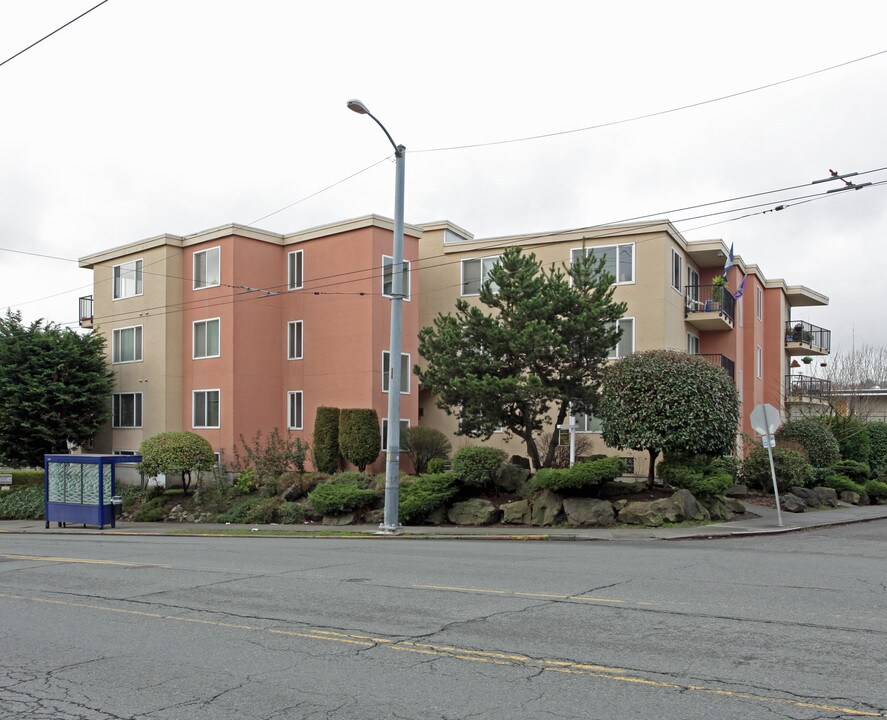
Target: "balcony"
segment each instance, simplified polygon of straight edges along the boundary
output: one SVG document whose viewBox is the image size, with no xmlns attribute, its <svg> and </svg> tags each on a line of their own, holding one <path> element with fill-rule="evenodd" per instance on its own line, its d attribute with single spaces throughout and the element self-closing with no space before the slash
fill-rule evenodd
<svg viewBox="0 0 887 720">
<path fill-rule="evenodd" d="M 720 354 L 700 354 L 699 356 L 714 364 L 719 366 L 727 372 L 731 379 L 735 379 L 735 365 L 734 361 Z"/>
<path fill-rule="evenodd" d="M 685 319 L 692 325 L 700 330 L 728 331 L 734 328 L 734 310 L 735 302 L 731 293 L 725 287 L 712 285 L 686 285 L 685 290 Z"/>
<path fill-rule="evenodd" d="M 830 354 L 830 331 L 803 321 L 786 321 L 785 328 L 785 350 L 787 355 L 794 356 L 818 356 Z"/>
<path fill-rule="evenodd" d="M 790 374 L 785 377 L 786 402 L 801 402 L 828 403 L 831 396 L 831 381 L 800 374 Z"/>
<path fill-rule="evenodd" d="M 94 319 L 93 314 L 93 297 L 91 294 L 90 296 L 79 297 L 79 326 L 82 328 L 92 328 Z"/>
</svg>

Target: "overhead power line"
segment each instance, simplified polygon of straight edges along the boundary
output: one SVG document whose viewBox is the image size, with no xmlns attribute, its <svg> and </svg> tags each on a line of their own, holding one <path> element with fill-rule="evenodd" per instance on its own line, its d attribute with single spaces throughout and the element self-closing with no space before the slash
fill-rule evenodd
<svg viewBox="0 0 887 720">
<path fill-rule="evenodd" d="M 0 62 L 0 67 L 26 52 L 58 32 L 69 26 L 94 10 L 108 2 L 110 0 L 103 0 L 79 15 L 26 47 L 8 58 Z"/>
</svg>

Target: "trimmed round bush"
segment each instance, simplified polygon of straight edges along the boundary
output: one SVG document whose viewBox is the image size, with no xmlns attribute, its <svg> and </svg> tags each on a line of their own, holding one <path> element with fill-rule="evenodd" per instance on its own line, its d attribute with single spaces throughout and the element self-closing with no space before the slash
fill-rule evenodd
<svg viewBox="0 0 887 720">
<path fill-rule="evenodd" d="M 492 487 L 507 456 L 505 452 L 495 448 L 484 446 L 468 446 L 460 449 L 452 456 L 452 471 L 458 482 L 464 486 L 474 488 Z"/>
<path fill-rule="evenodd" d="M 861 484 L 870 477 L 871 473 L 870 466 L 866 463 L 858 462 L 851 460 L 843 460 L 833 464 L 831 468 L 836 474 L 845 475 L 855 482 Z"/>
<path fill-rule="evenodd" d="M 827 421 L 839 444 L 842 459 L 860 462 L 868 462 L 871 449 L 871 444 L 866 423 L 855 417 L 832 416 Z"/>
<path fill-rule="evenodd" d="M 773 459 L 779 491 L 783 492 L 794 486 L 809 487 L 814 483 L 815 476 L 813 468 L 801 454 L 790 450 L 781 449 L 777 447 L 773 449 Z M 748 484 L 768 492 L 772 487 L 772 483 L 769 459 L 767 450 L 760 446 L 755 446 L 742 464 L 741 478 Z"/>
<path fill-rule="evenodd" d="M 378 415 L 374 409 L 341 409 L 339 415 L 339 433 L 338 437 L 339 451 L 346 460 L 356 466 L 362 473 L 366 466 L 376 461 L 381 451 L 381 433 Z"/>
<path fill-rule="evenodd" d="M 799 443 L 807 453 L 810 463 L 816 467 L 824 467 L 832 465 L 840 459 L 840 450 L 838 442 L 828 424 L 813 418 L 788 420 L 777 432 L 777 441 L 793 441 Z"/>
<path fill-rule="evenodd" d="M 863 484 L 863 488 L 870 498 L 881 500 L 887 499 L 887 482 L 875 479 L 869 479 Z"/>
<path fill-rule="evenodd" d="M 408 484 L 402 487 L 399 494 L 399 521 L 405 524 L 425 519 L 429 514 L 445 504 L 455 496 L 458 491 L 453 473 L 421 475 Z"/>
<path fill-rule="evenodd" d="M 331 474 L 338 470 L 339 462 L 339 421 L 340 409 L 333 407 L 322 406 L 317 408 L 314 427 L 312 450 L 315 469 L 320 472 Z"/>
<path fill-rule="evenodd" d="M 825 480 L 825 485 L 839 492 L 846 491 L 861 493 L 865 492 L 865 488 L 860 484 L 855 482 L 845 475 L 834 474 L 829 476 Z"/>
<path fill-rule="evenodd" d="M 548 489 L 554 492 L 570 494 L 575 493 L 582 493 L 597 489 L 602 484 L 613 480 L 625 473 L 627 468 L 626 464 L 620 457 L 607 457 L 602 459 L 585 461 L 576 463 L 572 468 L 552 469 L 540 469 L 530 482 L 530 490 Z"/>
</svg>

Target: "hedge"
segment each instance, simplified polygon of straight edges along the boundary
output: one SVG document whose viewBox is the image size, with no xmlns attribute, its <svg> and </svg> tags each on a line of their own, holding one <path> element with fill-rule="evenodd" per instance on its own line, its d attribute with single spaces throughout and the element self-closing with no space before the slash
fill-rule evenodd
<svg viewBox="0 0 887 720">
<path fill-rule="evenodd" d="M 530 490 L 548 489 L 559 493 L 581 492 L 595 489 L 602 484 L 615 479 L 625 473 L 627 468 L 626 464 L 620 457 L 607 457 L 602 459 L 585 461 L 576 463 L 572 468 L 556 469 L 540 469 L 530 482 Z"/>
</svg>

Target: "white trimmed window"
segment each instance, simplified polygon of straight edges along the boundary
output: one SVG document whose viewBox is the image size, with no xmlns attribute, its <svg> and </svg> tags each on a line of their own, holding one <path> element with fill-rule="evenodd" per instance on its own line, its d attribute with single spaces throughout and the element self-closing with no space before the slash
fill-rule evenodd
<svg viewBox="0 0 887 720">
<path fill-rule="evenodd" d="M 617 359 L 626 357 L 630 355 L 634 352 L 635 343 L 634 332 L 634 318 L 623 318 L 618 321 L 619 326 L 622 330 L 622 335 L 616 347 L 611 349 L 608 356 L 609 359 Z"/>
<path fill-rule="evenodd" d="M 116 450 L 112 450 L 112 454 L 118 456 L 125 456 L 136 455 L 135 451 L 129 450 L 120 450 L 114 449 Z"/>
<path fill-rule="evenodd" d="M 142 427 L 142 393 L 115 393 L 112 397 L 113 406 L 112 419 L 112 427 L 117 428 L 138 428 Z"/>
<path fill-rule="evenodd" d="M 604 270 L 612 275 L 615 279 L 616 284 L 625 283 L 633 283 L 635 271 L 634 264 L 634 244 L 622 244 L 624 245 L 600 246 L 585 248 L 584 251 L 595 259 L 605 258 Z M 583 248 L 571 249 L 571 262 L 575 261 L 583 253 Z"/>
<path fill-rule="evenodd" d="M 461 265 L 461 293 L 463 296 L 470 295 L 478 295 L 481 287 L 489 278 L 490 272 L 500 260 L 501 255 L 495 255 L 481 258 L 477 258 L 462 260 Z M 498 287 L 495 283 L 491 283 L 491 289 L 494 293 L 498 291 Z"/>
<path fill-rule="evenodd" d="M 761 346 L 755 346 L 755 374 L 758 379 L 762 379 L 763 375 L 763 352 Z"/>
<path fill-rule="evenodd" d="M 196 290 L 220 285 L 220 247 L 214 247 L 206 250 L 195 252 L 193 258 L 193 289 Z"/>
<path fill-rule="evenodd" d="M 387 451 L 388 447 L 387 439 L 388 437 L 388 419 L 383 417 L 381 427 L 381 435 L 382 451 Z M 401 439 L 405 432 L 410 426 L 410 421 L 407 419 L 400 419 L 400 433 Z M 402 441 L 400 450 L 402 451 Z"/>
<path fill-rule="evenodd" d="M 143 357 L 143 326 L 135 326 L 130 327 L 114 329 L 112 335 L 112 364 L 125 363 L 142 361 Z"/>
<path fill-rule="evenodd" d="M 287 356 L 288 360 L 292 360 L 303 359 L 303 321 L 298 320 L 288 322 L 287 341 Z"/>
<path fill-rule="evenodd" d="M 112 272 L 113 280 L 113 299 L 120 299 L 129 297 L 138 296 L 143 294 L 143 260 L 140 259 L 113 266 Z"/>
<path fill-rule="evenodd" d="M 192 394 L 193 399 L 192 406 L 192 428 L 220 428 L 220 390 L 216 389 L 210 390 L 195 390 Z"/>
<path fill-rule="evenodd" d="M 292 291 L 303 288 L 304 284 L 304 250 L 298 250 L 288 253 L 287 278 L 288 276 L 288 290 Z"/>
<path fill-rule="evenodd" d="M 576 432 L 591 433 L 602 433 L 602 423 L 600 419 L 591 414 L 577 413 L 573 416 L 576 427 Z"/>
<path fill-rule="evenodd" d="M 700 340 L 698 336 L 688 333 L 687 336 L 687 353 L 691 355 L 698 355 L 700 347 Z"/>
<path fill-rule="evenodd" d="M 401 394 L 409 394 L 410 390 L 410 356 L 407 352 L 401 355 Z M 390 358 L 390 351 L 383 351 L 383 366 L 382 389 L 386 394 L 389 390 L 391 373 Z"/>
<path fill-rule="evenodd" d="M 760 286 L 756 286 L 755 290 L 756 292 L 755 296 L 756 300 L 756 317 L 759 321 L 763 319 L 763 290 Z"/>
<path fill-rule="evenodd" d="M 193 350 L 192 355 L 193 359 L 199 359 L 220 357 L 220 318 L 197 321 L 193 322 Z"/>
<path fill-rule="evenodd" d="M 699 306 L 699 290 L 700 278 L 698 272 L 688 264 L 686 272 L 687 280 L 687 292 L 688 308 L 692 311 L 696 311 Z"/>
<path fill-rule="evenodd" d="M 383 256 L 382 268 L 383 272 L 383 296 L 392 297 L 393 289 L 393 257 L 389 256 Z M 410 261 L 403 260 L 403 272 L 402 295 L 404 300 L 410 300 Z"/>
<path fill-rule="evenodd" d="M 679 292 L 682 291 L 681 285 L 682 271 L 682 257 L 673 247 L 671 250 L 671 287 Z"/>
<path fill-rule="evenodd" d="M 288 429 L 299 430 L 303 429 L 303 391 L 289 391 L 287 402 L 287 425 Z"/>
</svg>

